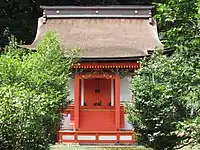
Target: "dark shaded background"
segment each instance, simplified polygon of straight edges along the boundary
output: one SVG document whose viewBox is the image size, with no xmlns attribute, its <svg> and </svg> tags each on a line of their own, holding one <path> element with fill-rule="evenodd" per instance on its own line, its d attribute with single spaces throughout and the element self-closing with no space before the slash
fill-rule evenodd
<svg viewBox="0 0 200 150">
<path fill-rule="evenodd" d="M 19 41 L 23 41 L 24 43 L 29 44 L 34 40 L 36 32 L 37 26 L 37 21 L 38 17 L 42 16 L 42 10 L 38 7 L 41 5 L 51 5 L 49 6 L 58 5 L 76 5 L 81 6 L 102 5 L 133 5 L 137 4 L 142 5 L 148 5 L 152 3 L 152 1 L 156 1 L 158 2 L 163 0 L 0 0 L 0 47 L 4 47 L 8 42 L 8 38 L 11 34 L 15 36 Z"/>
</svg>

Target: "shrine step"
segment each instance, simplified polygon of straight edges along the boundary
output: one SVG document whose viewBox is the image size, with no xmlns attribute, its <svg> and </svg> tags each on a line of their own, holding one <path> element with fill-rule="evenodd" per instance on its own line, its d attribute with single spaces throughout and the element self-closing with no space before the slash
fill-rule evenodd
<svg viewBox="0 0 200 150">
<path fill-rule="evenodd" d="M 88 144 L 126 144 L 135 144 L 134 132 L 132 131 L 74 131 L 64 130 L 60 130 L 58 134 L 58 139 L 59 143 L 65 144 L 66 143 L 71 143 Z"/>
</svg>

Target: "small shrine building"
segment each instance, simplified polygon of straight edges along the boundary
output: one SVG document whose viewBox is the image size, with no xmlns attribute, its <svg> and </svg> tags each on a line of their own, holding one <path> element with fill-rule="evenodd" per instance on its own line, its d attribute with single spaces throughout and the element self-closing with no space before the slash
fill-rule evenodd
<svg viewBox="0 0 200 150">
<path fill-rule="evenodd" d="M 135 142 L 133 127 L 129 124 L 126 118 L 126 114 L 124 108 L 124 104 L 132 102 L 133 98 L 130 91 L 131 81 L 134 71 L 140 67 L 140 60 L 144 57 L 149 55 L 149 52 L 155 50 L 156 46 L 161 45 L 158 36 L 156 23 L 152 18 L 152 6 L 120 6 L 90 7 L 62 6 L 40 6 L 43 10 L 43 17 L 39 18 L 36 38 L 29 48 L 34 48 L 45 34 L 49 31 L 56 31 L 59 35 L 62 44 L 66 49 L 77 48 L 81 48 L 81 57 L 78 63 L 72 66 L 74 77 L 69 81 L 70 89 L 70 97 L 73 101 L 68 108 L 63 112 L 63 121 L 58 134 L 58 141 L 61 143 L 94 143 L 131 144 Z"/>
</svg>

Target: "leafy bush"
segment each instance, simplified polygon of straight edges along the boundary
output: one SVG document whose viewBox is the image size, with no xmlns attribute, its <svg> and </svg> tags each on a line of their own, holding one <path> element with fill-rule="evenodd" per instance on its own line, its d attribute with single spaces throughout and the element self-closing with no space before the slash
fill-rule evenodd
<svg viewBox="0 0 200 150">
<path fill-rule="evenodd" d="M 172 70 L 177 69 L 176 66 L 169 62 L 166 58 L 166 56 L 156 56 L 156 59 L 152 58 L 149 62 L 144 63 L 142 67 L 135 78 L 132 82 L 132 89 L 135 98 L 135 102 L 127 107 L 127 111 L 129 115 L 129 119 L 135 127 L 135 131 L 137 134 L 137 139 L 138 143 L 150 147 L 154 148 L 156 150 L 168 149 L 172 149 L 176 144 L 182 140 L 182 137 L 178 137 L 174 132 L 178 129 L 176 128 L 178 121 L 183 121 L 187 114 L 186 109 L 184 103 L 180 100 L 177 86 L 174 86 L 173 82 L 176 82 L 177 78 L 172 78 Z"/>
<path fill-rule="evenodd" d="M 49 145 L 59 126 L 60 118 L 59 110 L 66 107 L 69 102 L 67 98 L 69 94 L 68 89 L 67 82 L 69 78 L 71 66 L 76 59 L 77 51 L 73 50 L 69 51 L 66 58 L 63 57 L 62 48 L 55 33 L 48 33 L 37 48 L 35 52 L 26 52 L 17 46 L 17 43 L 12 39 L 9 45 L 6 49 L 6 52 L 0 56 L 0 149 L 5 150 L 9 149 L 18 150 L 22 149 L 33 150 L 44 150 L 49 149 Z"/>
<path fill-rule="evenodd" d="M 134 125 L 138 140 L 139 143 L 158 150 L 179 148 L 192 143 L 196 144 L 200 142 L 200 127 L 199 125 L 200 103 L 200 49 L 199 30 L 200 32 L 198 9 L 199 9 L 197 0 L 193 0 L 189 2 L 185 0 L 177 1 L 169 0 L 163 4 L 159 4 L 157 11 L 157 20 L 165 26 L 165 30 L 163 35 L 165 39 L 165 46 L 175 51 L 171 57 L 161 55 L 162 50 L 157 50 L 150 60 L 147 59 L 142 62 L 142 66 L 135 77 L 132 82 L 132 89 L 135 99 L 134 103 L 127 106 L 127 111 L 129 115 L 129 121 Z"/>
</svg>

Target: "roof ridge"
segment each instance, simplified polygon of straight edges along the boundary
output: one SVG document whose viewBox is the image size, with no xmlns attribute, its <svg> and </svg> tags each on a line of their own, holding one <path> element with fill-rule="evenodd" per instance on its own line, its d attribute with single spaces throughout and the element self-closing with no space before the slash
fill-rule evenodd
<svg viewBox="0 0 200 150">
<path fill-rule="evenodd" d="M 112 6 L 113 5 L 109 6 L 41 6 L 41 7 L 43 10 L 43 17 L 46 18 L 150 18 L 152 17 L 152 13 L 151 11 L 154 6 L 144 6 L 140 5 L 124 6 L 118 5 Z"/>
<path fill-rule="evenodd" d="M 73 5 L 69 6 L 68 5 L 64 6 L 58 5 L 53 6 L 47 5 L 41 5 L 40 8 L 43 9 L 151 9 L 155 7 L 154 5 L 109 5 L 99 6 L 101 5 L 95 6 L 77 6 Z"/>
</svg>

